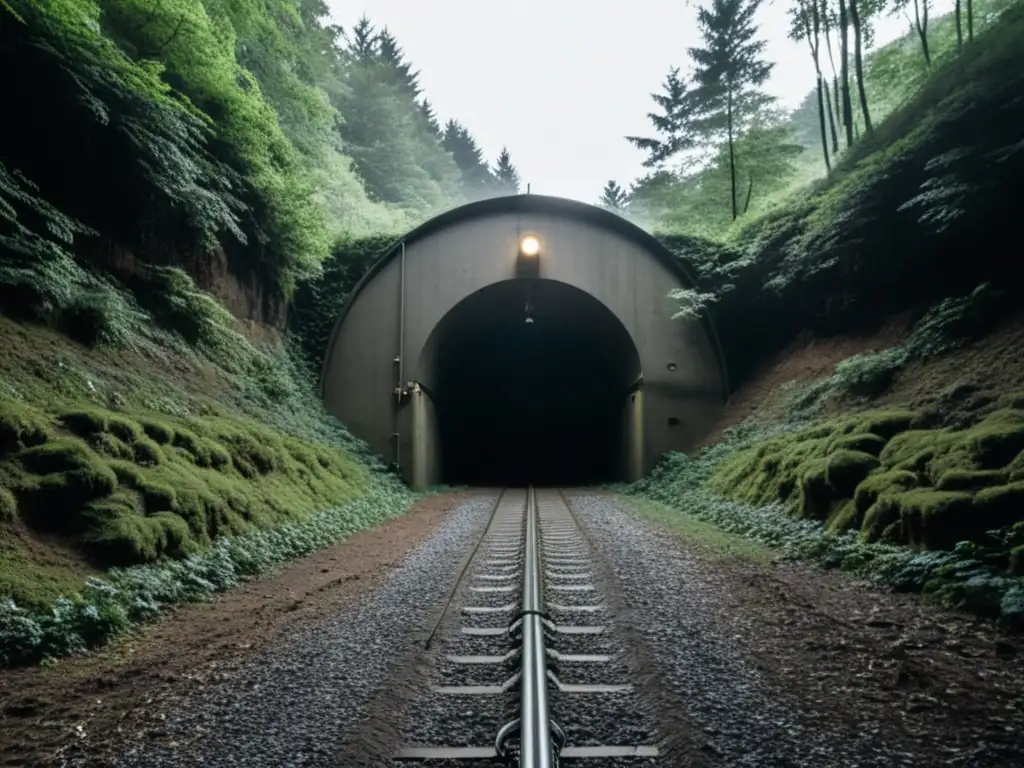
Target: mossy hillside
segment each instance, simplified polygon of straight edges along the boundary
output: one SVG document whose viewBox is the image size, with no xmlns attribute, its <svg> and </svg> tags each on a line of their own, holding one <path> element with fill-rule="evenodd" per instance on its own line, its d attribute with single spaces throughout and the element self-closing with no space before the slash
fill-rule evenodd
<svg viewBox="0 0 1024 768">
<path fill-rule="evenodd" d="M 878 411 L 831 421 L 776 435 L 728 456 L 716 466 L 709 483 L 712 489 L 725 496 L 757 506 L 783 502 L 797 518 L 823 522 L 831 533 L 857 529 L 864 540 L 908 545 L 920 549 L 953 549 L 959 541 L 983 542 L 990 530 L 1006 528 L 1024 520 L 1024 482 L 1019 477 L 1024 464 L 1024 409 L 1007 407 L 992 412 L 967 429 L 926 428 L 927 416 L 907 411 Z M 1019 399 L 1009 398 L 1003 402 L 1019 405 Z"/>
<path fill-rule="evenodd" d="M 239 418 L 176 419 L 158 414 L 127 414 L 91 406 L 46 410 L 11 401 L 0 403 L 0 506 L 6 526 L 22 525 L 40 534 L 57 536 L 101 567 L 152 562 L 162 557 L 179 558 L 208 547 L 215 539 L 304 519 L 321 509 L 339 506 L 365 492 L 370 472 L 336 449 L 294 438 Z M 55 595 L 19 588 L 24 579 L 0 577 L 0 595 L 31 604 Z M 16 571 L 16 546 L 4 551 L 5 571 Z"/>
</svg>

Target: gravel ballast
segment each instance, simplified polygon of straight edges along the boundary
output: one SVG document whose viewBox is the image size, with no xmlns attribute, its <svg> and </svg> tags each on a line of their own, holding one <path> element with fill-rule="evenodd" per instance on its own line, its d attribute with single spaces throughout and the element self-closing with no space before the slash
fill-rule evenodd
<svg viewBox="0 0 1024 768">
<path fill-rule="evenodd" d="M 460 504 L 431 536 L 401 561 L 384 583 L 373 593 L 334 618 L 281 644 L 247 664 L 240 673 L 193 700 L 185 711 L 167 719 L 164 729 L 149 734 L 150 741 L 128 751 L 117 764 L 121 766 L 172 766 L 201 764 L 223 766 L 336 766 L 338 749 L 350 728 L 357 728 L 361 711 L 373 696 L 394 685 L 395 662 L 413 652 L 449 592 L 462 560 L 482 531 L 493 503 L 492 495 L 483 495 Z"/>
</svg>

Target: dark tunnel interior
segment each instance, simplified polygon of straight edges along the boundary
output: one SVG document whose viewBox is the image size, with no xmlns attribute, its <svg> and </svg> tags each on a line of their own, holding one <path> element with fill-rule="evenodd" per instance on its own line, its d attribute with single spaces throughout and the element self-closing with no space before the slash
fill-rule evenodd
<svg viewBox="0 0 1024 768">
<path fill-rule="evenodd" d="M 624 413 L 629 384 L 639 373 L 638 355 L 628 334 L 611 312 L 593 298 L 571 286 L 550 281 L 511 281 L 488 287 L 456 307 L 440 327 L 436 361 L 436 402 L 442 478 L 446 483 L 478 485 L 584 485 L 621 479 L 623 465 Z"/>
</svg>

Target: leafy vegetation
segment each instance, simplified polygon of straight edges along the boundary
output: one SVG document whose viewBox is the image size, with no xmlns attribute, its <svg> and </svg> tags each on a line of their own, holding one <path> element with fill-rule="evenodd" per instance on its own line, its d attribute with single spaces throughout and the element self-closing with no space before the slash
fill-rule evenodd
<svg viewBox="0 0 1024 768">
<path fill-rule="evenodd" d="M 204 600 L 285 562 L 321 549 L 359 530 L 376 524 L 405 511 L 413 497 L 399 485 L 376 480 L 363 496 L 304 519 L 288 523 L 271 530 L 256 530 L 230 538 L 219 538 L 212 547 L 179 560 L 110 570 L 101 578 L 91 578 L 77 595 L 57 597 L 47 611 L 27 610 L 9 599 L 0 599 L 0 666 L 20 665 L 56 658 L 99 645 L 136 624 L 149 620 L 165 608 L 182 602 Z"/>
<path fill-rule="evenodd" d="M 235 275 L 256 277 L 270 294 L 288 298 L 298 280 L 317 273 L 337 237 L 403 230 L 431 215 L 466 200 L 510 192 L 483 159 L 468 131 L 453 119 L 443 135 L 394 36 L 363 18 L 349 36 L 324 23 L 329 8 L 317 0 L 227 3 L 216 0 L 182 0 L 158 4 L 128 0 L 100 4 L 87 0 L 12 0 L 0 7 L 0 58 L 8 69 L 31 73 L 0 86 L 6 110 L 19 117 L 0 126 L 0 245 L 27 258 L 45 249 L 51 262 L 76 234 L 128 249 L 144 264 L 182 266 L 199 275 L 192 253 L 223 249 Z M 75 249 L 80 264 L 105 268 L 102 245 Z M 48 146 L 40 143 L 54 125 L 62 125 L 63 141 Z M 114 173 L 119 182 L 96 196 L 95 182 Z M 0 282 L 15 292 L 24 278 L 4 272 Z M 94 314 L 103 303 L 93 297 L 88 305 Z"/>
<path fill-rule="evenodd" d="M 851 358 L 836 365 L 835 373 L 792 394 L 780 419 L 750 418 L 693 458 L 670 453 L 650 476 L 620 491 L 668 506 L 658 516 L 674 527 L 705 540 L 704 523 L 778 549 L 784 556 L 842 568 L 881 585 L 920 592 L 946 606 L 1001 620 L 1011 628 L 1024 628 L 1024 523 L 1020 512 L 1024 489 L 1024 394 L 1008 392 L 967 425 L 943 426 L 943 413 L 889 407 L 852 413 L 839 407 L 839 415 L 822 418 L 822 405 L 828 396 L 857 397 L 878 395 L 880 379 L 892 379 L 893 361 L 935 358 L 963 344 L 979 321 L 977 307 L 969 301 L 942 302 L 924 316 L 902 346 L 870 357 Z"/>
<path fill-rule="evenodd" d="M 1011 628 L 1024 628 L 1024 574 L 1020 572 L 1024 529 L 1020 524 L 983 531 L 974 526 L 975 541 L 963 540 L 943 549 L 909 548 L 844 525 L 823 526 L 818 506 L 813 517 L 793 513 L 799 509 L 767 494 L 755 502 L 724 497 L 715 491 L 715 475 L 733 468 L 773 440 L 792 444 L 788 453 L 777 457 L 765 449 L 760 461 L 787 463 L 786 477 L 796 477 L 791 468 L 804 462 L 822 462 L 806 444 L 815 428 L 803 433 L 804 440 L 788 437 L 795 428 L 785 425 L 764 426 L 750 423 L 730 430 L 722 441 L 692 457 L 670 453 L 648 477 L 619 491 L 667 506 L 682 520 L 671 524 L 686 531 L 707 522 L 728 534 L 746 537 L 775 550 L 783 557 L 814 562 L 829 568 L 839 568 L 884 587 L 919 593 L 944 606 L 999 620 Z M 934 496 L 940 492 L 903 490 L 910 486 L 899 474 L 877 471 L 875 483 L 863 478 L 854 484 L 854 497 L 839 505 L 849 510 L 852 504 L 864 504 L 877 493 L 884 506 L 894 497 L 903 499 L 895 518 L 889 518 L 883 529 L 916 531 L 929 514 L 963 511 L 971 507 L 971 496 L 958 507 L 952 496 Z M 864 450 L 864 458 L 829 467 L 828 480 L 846 492 L 874 458 Z M 806 483 L 813 497 L 821 490 L 822 466 L 812 465 Z M 748 490 L 760 484 L 777 488 L 775 475 L 764 472 L 748 478 Z M 868 447 L 862 435 L 838 433 L 845 437 L 857 437 Z M 723 487 L 725 474 L 718 474 L 717 487 Z M 843 519 L 837 506 L 832 522 Z M 834 435 L 833 426 L 816 428 Z M 795 486 L 803 488 L 806 480 L 801 475 Z M 866 416 L 860 427 L 873 426 Z M 856 451 L 838 448 L 847 457 Z"/>
<path fill-rule="evenodd" d="M 323 412 L 306 366 L 290 340 L 261 350 L 237 332 L 229 314 L 179 270 L 160 268 L 147 278 L 147 299 L 153 315 L 135 306 L 138 321 L 128 324 L 120 345 L 78 346 L 43 328 L 0 320 L 0 337 L 9 353 L 0 363 L 0 601 L 0 655 L 10 663 L 30 662 L 93 645 L 179 599 L 197 599 L 295 554 L 302 554 L 403 510 L 413 498 L 369 450 Z M 110 291 L 128 306 L 133 300 L 111 284 Z"/>
</svg>

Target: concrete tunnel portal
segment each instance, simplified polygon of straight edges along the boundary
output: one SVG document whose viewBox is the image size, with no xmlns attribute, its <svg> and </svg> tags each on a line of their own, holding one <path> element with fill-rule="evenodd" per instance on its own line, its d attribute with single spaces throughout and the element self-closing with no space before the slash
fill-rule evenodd
<svg viewBox="0 0 1024 768">
<path fill-rule="evenodd" d="M 326 353 L 320 388 L 327 408 L 373 449 L 394 464 L 415 489 L 438 483 L 478 485 L 583 485 L 640 478 L 667 451 L 688 451 L 697 445 L 717 419 L 728 393 L 722 356 L 709 321 L 672 319 L 678 304 L 668 297 L 670 289 L 693 286 L 678 260 L 642 230 L 603 209 L 537 194 L 490 199 L 449 211 L 408 234 L 381 257 L 346 300 Z M 532 239 L 537 253 L 526 253 L 522 244 Z"/>
</svg>

